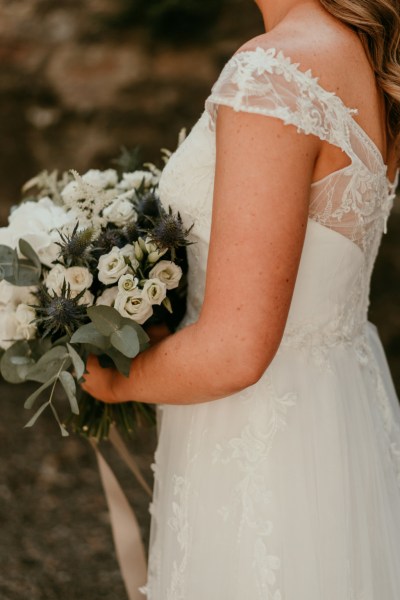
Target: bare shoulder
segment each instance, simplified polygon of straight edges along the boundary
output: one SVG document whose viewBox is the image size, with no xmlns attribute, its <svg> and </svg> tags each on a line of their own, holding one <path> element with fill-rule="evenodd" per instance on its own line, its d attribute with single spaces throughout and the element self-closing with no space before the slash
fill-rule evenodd
<svg viewBox="0 0 400 600">
<path fill-rule="evenodd" d="M 354 74 L 364 73 L 368 76 L 370 68 L 360 40 L 356 33 L 323 10 L 316 9 L 315 11 L 304 11 L 288 17 L 270 31 L 254 38 L 245 43 L 237 52 L 255 50 L 258 46 L 265 49 L 272 48 L 280 51 L 294 63 L 299 63 L 300 70 L 305 71 L 310 69 L 314 77 L 318 77 L 321 84 L 324 88 L 343 97 L 346 103 L 352 105 L 357 99 L 358 95 L 354 85 Z M 363 86 L 367 82 L 363 79 Z"/>
</svg>

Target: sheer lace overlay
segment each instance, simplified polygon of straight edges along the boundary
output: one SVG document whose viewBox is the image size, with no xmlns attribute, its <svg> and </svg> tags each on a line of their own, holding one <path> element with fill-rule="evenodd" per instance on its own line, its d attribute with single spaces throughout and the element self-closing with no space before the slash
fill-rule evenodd
<svg viewBox="0 0 400 600">
<path fill-rule="evenodd" d="M 339 97 L 323 88 L 314 76 L 276 50 L 259 48 L 238 53 L 227 63 L 206 102 L 204 113 L 166 166 L 160 184 L 160 200 L 181 213 L 185 225 L 191 226 L 194 244 L 188 247 L 189 272 L 187 313 L 180 328 L 197 321 L 203 303 L 211 222 L 216 152 L 216 122 L 219 105 L 280 119 L 303 135 L 313 135 L 342 149 L 349 158 L 348 166 L 311 185 L 309 217 L 295 288 L 280 347 L 260 381 L 242 392 L 212 403 L 189 406 L 161 406 L 160 436 L 154 463 L 155 481 L 149 561 L 149 579 L 145 592 L 150 600 L 399 600 L 400 582 L 400 414 L 398 401 L 378 333 L 367 318 L 372 269 L 393 203 L 398 176 L 392 185 L 387 178 L 387 169 L 377 147 L 354 119 L 355 109 L 347 108 Z"/>
</svg>

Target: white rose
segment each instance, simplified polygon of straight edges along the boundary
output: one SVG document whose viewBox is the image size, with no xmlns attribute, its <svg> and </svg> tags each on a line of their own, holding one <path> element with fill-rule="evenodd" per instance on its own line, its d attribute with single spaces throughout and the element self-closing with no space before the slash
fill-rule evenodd
<svg viewBox="0 0 400 600">
<path fill-rule="evenodd" d="M 17 334 L 18 324 L 14 309 L 11 307 L 4 307 L 0 309 L 0 348 L 5 350 L 9 348 L 17 339 L 21 339 L 19 335 Z"/>
<path fill-rule="evenodd" d="M 127 259 L 128 259 L 133 270 L 135 271 L 139 268 L 139 263 L 137 259 L 136 259 L 134 246 L 130 244 L 126 244 L 123 248 L 120 249 L 120 253 Z"/>
<path fill-rule="evenodd" d="M 60 247 L 52 242 L 47 245 L 37 249 L 31 244 L 34 249 L 37 253 L 42 264 L 48 267 L 51 267 L 55 261 L 59 258 L 60 252 Z"/>
<path fill-rule="evenodd" d="M 122 316 L 130 318 L 140 324 L 143 324 L 153 313 L 152 307 L 149 301 L 142 295 L 141 290 L 133 290 L 133 292 L 127 293 L 123 292 L 119 292 L 115 301 L 115 308 Z"/>
<path fill-rule="evenodd" d="M 113 305 L 118 294 L 119 290 L 117 286 L 112 286 L 114 287 L 107 288 L 103 291 L 101 295 L 97 298 L 96 302 L 96 306 L 97 305 L 114 306 Z"/>
<path fill-rule="evenodd" d="M 0 303 L 4 305 L 10 305 L 16 302 L 17 297 L 18 287 L 11 284 L 4 280 L 0 282 Z"/>
<path fill-rule="evenodd" d="M 45 285 L 49 291 L 53 291 L 56 295 L 60 295 L 64 281 L 66 278 L 66 273 L 67 269 L 63 265 L 57 264 L 50 270 L 47 276 L 44 281 Z"/>
<path fill-rule="evenodd" d="M 147 171 L 134 171 L 136 172 L 124 173 L 122 180 L 118 185 L 121 189 L 129 190 L 127 189 L 139 189 L 142 185 L 144 188 L 148 188 L 152 186 L 157 184 L 158 180 L 151 172 Z"/>
<path fill-rule="evenodd" d="M 114 247 L 109 253 L 100 257 L 98 265 L 98 279 L 103 283 L 107 285 L 117 282 L 121 276 L 127 273 L 129 269 L 129 266 L 126 262 L 124 256 L 118 247 Z"/>
<path fill-rule="evenodd" d="M 25 304 L 22 303 L 16 308 L 15 315 L 17 323 L 17 338 L 29 340 L 34 338 L 37 330 L 35 322 L 36 314 L 34 309 Z"/>
<path fill-rule="evenodd" d="M 92 169 L 82 175 L 82 180 L 92 186 L 101 189 L 103 189 L 116 186 L 118 182 L 118 176 L 117 172 L 113 169 L 108 169 L 103 171 Z"/>
<path fill-rule="evenodd" d="M 182 276 L 182 269 L 172 261 L 163 260 L 156 264 L 151 270 L 149 274 L 149 278 L 157 278 L 166 284 L 167 291 L 178 287 L 180 280 Z"/>
<path fill-rule="evenodd" d="M 132 203 L 129 199 L 121 197 L 117 197 L 112 203 L 103 210 L 103 216 L 110 222 L 114 224 L 119 227 L 122 227 L 130 222 L 137 220 L 137 214 L 134 208 Z"/>
<path fill-rule="evenodd" d="M 15 286 L 4 280 L 0 282 L 0 304 L 7 305 L 13 305 L 15 306 L 21 303 L 28 304 L 34 304 L 38 301 L 33 294 L 38 289 L 34 286 Z"/>
<path fill-rule="evenodd" d="M 155 304 L 160 305 L 165 298 L 167 293 L 167 289 L 166 284 L 157 278 L 153 278 L 146 281 L 143 287 L 142 293 L 145 298 L 153 305 Z"/>
<path fill-rule="evenodd" d="M 118 290 L 121 292 L 129 292 L 138 287 L 139 279 L 131 274 L 125 274 L 119 279 L 118 284 Z"/>
<path fill-rule="evenodd" d="M 34 293 L 39 289 L 35 286 L 16 286 L 14 301 L 18 304 L 22 303 L 23 304 L 38 304 L 38 300 Z"/>
<path fill-rule="evenodd" d="M 77 303 L 80 305 L 86 305 L 91 306 L 95 303 L 95 298 L 93 294 L 88 290 L 87 289 Z M 72 292 L 71 295 L 72 298 L 76 297 L 79 293 L 80 292 Z"/>
<path fill-rule="evenodd" d="M 70 267 L 65 270 L 65 277 L 66 283 L 70 285 L 71 291 L 79 293 L 85 289 L 89 289 L 93 282 L 93 276 L 86 267 Z"/>
</svg>

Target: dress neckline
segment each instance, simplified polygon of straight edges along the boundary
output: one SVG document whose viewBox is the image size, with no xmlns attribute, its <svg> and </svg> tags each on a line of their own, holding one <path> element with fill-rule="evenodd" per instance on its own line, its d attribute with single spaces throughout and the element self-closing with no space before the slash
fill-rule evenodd
<svg viewBox="0 0 400 600">
<path fill-rule="evenodd" d="M 362 126 L 356 120 L 353 115 L 359 112 L 357 108 L 349 107 L 337 93 L 328 90 L 319 83 L 319 77 L 313 75 L 312 70 L 303 71 L 300 67 L 300 63 L 293 63 L 291 57 L 285 55 L 281 50 L 277 51 L 275 47 L 264 48 L 259 45 L 252 49 L 238 51 L 234 57 L 250 53 L 256 53 L 261 52 L 271 58 L 275 58 L 282 61 L 288 67 L 297 72 L 313 86 L 317 88 L 325 95 L 335 98 L 349 118 L 349 122 L 358 133 L 369 146 L 376 156 L 384 172 L 387 183 L 390 190 L 394 191 L 399 184 L 400 168 L 396 169 L 394 181 L 390 180 L 387 174 L 388 170 L 388 165 L 386 164 L 381 151 L 374 141 Z"/>
</svg>

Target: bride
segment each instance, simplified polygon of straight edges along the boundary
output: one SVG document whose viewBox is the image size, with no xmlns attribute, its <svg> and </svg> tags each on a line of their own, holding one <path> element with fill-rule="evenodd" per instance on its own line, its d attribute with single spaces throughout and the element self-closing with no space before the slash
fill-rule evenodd
<svg viewBox="0 0 400 600">
<path fill-rule="evenodd" d="M 204 113 L 166 167 L 160 185 L 161 202 L 180 212 L 187 227 L 193 223 L 193 244 L 188 248 L 189 290 L 187 313 L 179 328 L 133 360 L 129 379 L 101 367 L 93 356 L 89 361 L 84 389 L 105 402 L 137 401 L 160 404 L 160 433 L 156 454 L 147 598 L 155 600 L 395 600 L 400 597 L 400 408 L 378 332 L 368 318 L 370 279 L 380 242 L 393 204 L 398 175 L 400 124 L 400 11 L 399 0 L 258 0 L 267 32 L 247 43 L 228 61 L 207 100 Z"/>
</svg>

